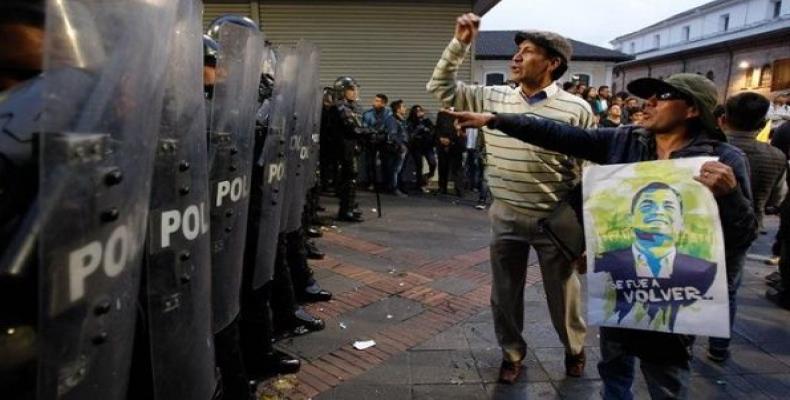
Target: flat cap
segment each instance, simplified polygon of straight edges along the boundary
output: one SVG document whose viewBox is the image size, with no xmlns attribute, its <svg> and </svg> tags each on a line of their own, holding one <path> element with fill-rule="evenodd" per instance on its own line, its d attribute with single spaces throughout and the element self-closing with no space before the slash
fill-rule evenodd
<svg viewBox="0 0 790 400">
<path fill-rule="evenodd" d="M 573 51 L 571 43 L 564 37 L 554 32 L 533 30 L 529 31 L 522 31 L 517 33 L 514 39 L 517 46 L 519 46 L 523 41 L 527 40 L 541 47 L 562 57 L 566 63 L 570 61 Z"/>
</svg>

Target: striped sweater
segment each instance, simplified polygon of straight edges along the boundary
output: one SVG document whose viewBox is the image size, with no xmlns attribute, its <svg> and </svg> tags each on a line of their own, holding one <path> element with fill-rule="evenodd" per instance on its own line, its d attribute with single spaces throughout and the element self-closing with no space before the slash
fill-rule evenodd
<svg viewBox="0 0 790 400">
<path fill-rule="evenodd" d="M 494 198 L 527 215 L 540 217 L 548 215 L 560 200 L 579 182 L 579 165 L 573 158 L 522 142 L 497 130 L 483 128 L 486 159 L 486 175 L 490 189 Z M 587 102 L 556 87 L 554 83 L 546 91 L 547 99 L 530 105 L 523 96 L 520 88 L 514 89 L 508 86 L 478 86 L 456 81 L 457 71 L 470 47 L 454 39 L 445 50 L 426 87 L 447 107 L 478 112 L 521 113 L 585 128 L 591 127 L 593 123 L 592 112 Z"/>
</svg>

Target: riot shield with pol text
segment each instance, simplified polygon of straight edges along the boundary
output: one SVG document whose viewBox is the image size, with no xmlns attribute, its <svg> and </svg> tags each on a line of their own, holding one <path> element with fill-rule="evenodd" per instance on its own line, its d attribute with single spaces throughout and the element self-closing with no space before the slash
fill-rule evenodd
<svg viewBox="0 0 790 400">
<path fill-rule="evenodd" d="M 298 61 L 298 74 L 295 94 L 293 118 L 294 124 L 287 143 L 293 166 L 288 173 L 289 185 L 289 195 L 288 212 L 285 232 L 293 232 L 301 227 L 302 213 L 304 208 L 309 175 L 313 174 L 311 156 L 313 122 L 312 117 L 317 103 L 321 98 L 316 96 L 320 83 L 316 80 L 318 69 L 318 50 L 316 46 L 301 40 L 293 50 Z"/>
<path fill-rule="evenodd" d="M 241 17 L 224 16 L 213 22 L 209 32 L 220 46 L 217 64 L 217 80 L 214 87 L 209 135 L 210 224 L 211 238 L 213 331 L 217 333 L 229 325 L 239 314 L 242 272 L 243 268 L 253 151 L 253 138 L 258 100 L 263 44 L 262 35 L 253 22 Z"/>
<path fill-rule="evenodd" d="M 198 0 L 175 0 L 178 6 L 175 29 L 169 32 L 173 44 L 168 63 L 165 95 L 153 173 L 145 270 L 145 301 L 147 308 L 147 323 L 150 349 L 137 349 L 150 355 L 153 399 L 210 400 L 215 390 L 214 351 L 211 312 L 211 261 L 209 227 L 209 190 L 205 110 L 203 90 L 202 6 Z"/>
<path fill-rule="evenodd" d="M 285 174 L 287 165 L 284 134 L 281 127 L 291 120 L 282 116 L 289 114 L 293 104 L 293 93 L 290 89 L 293 82 L 286 79 L 278 80 L 275 76 L 282 75 L 282 71 L 278 69 L 273 49 L 267 46 L 263 63 L 262 84 L 272 85 L 270 94 L 264 98 L 258 116 L 259 130 L 256 134 L 251 194 L 250 215 L 247 252 L 248 274 L 251 278 L 251 289 L 256 290 L 272 279 L 281 217 L 284 206 Z"/>
<path fill-rule="evenodd" d="M 162 107 L 166 66 L 175 15 L 175 2 L 144 0 L 108 1 L 80 0 L 52 0 L 48 2 L 44 60 L 44 112 L 41 119 L 39 205 L 44 214 L 39 237 L 40 266 L 39 355 L 38 399 L 88 399 L 125 400 L 131 361 L 143 244 L 146 230 L 154 152 Z"/>
</svg>

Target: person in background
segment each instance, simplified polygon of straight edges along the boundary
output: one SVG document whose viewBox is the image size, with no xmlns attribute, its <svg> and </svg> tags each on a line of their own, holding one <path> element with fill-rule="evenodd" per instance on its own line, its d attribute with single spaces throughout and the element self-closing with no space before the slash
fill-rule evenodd
<svg viewBox="0 0 790 400">
<path fill-rule="evenodd" d="M 387 137 L 396 134 L 387 129 L 395 126 L 388 121 L 393 117 L 390 108 L 387 106 L 389 101 L 385 94 L 380 93 L 375 95 L 371 108 L 366 111 L 362 114 L 362 123 L 364 127 L 372 129 L 378 133 Z M 379 147 L 369 142 L 363 145 L 359 157 L 359 175 L 358 186 L 361 188 L 368 188 L 374 184 L 379 184 L 377 162 L 381 156 Z"/>
<path fill-rule="evenodd" d="M 408 138 L 406 124 L 406 106 L 401 99 L 391 102 L 390 107 L 394 120 L 395 125 L 391 131 L 391 135 L 387 139 L 386 161 L 387 166 L 386 170 L 387 174 L 388 188 L 391 193 L 399 197 L 406 197 L 406 195 L 401 189 L 401 181 L 400 177 L 408 152 Z"/>
<path fill-rule="evenodd" d="M 592 105 L 594 113 L 602 118 L 604 118 L 608 109 L 611 104 L 611 96 L 609 86 L 603 85 L 598 88 L 597 93 L 597 99 Z"/>
<path fill-rule="evenodd" d="M 774 100 L 770 105 L 767 114 L 767 118 L 771 121 L 772 129 L 776 129 L 785 124 L 790 118 L 790 97 L 786 94 L 780 94 L 775 96 Z"/>
<path fill-rule="evenodd" d="M 599 98 L 598 93 L 598 89 L 594 87 L 588 87 L 582 92 L 582 98 L 588 102 L 591 108 L 593 108 L 593 112 L 595 110 L 594 105 L 594 103 L 598 101 Z"/>
<path fill-rule="evenodd" d="M 439 194 L 448 194 L 448 187 L 449 179 L 453 177 L 455 195 L 459 197 L 463 197 L 463 155 L 465 151 L 466 144 L 465 133 L 459 134 L 454 127 L 452 119 L 445 117 L 440 114 L 437 119 L 437 123 L 436 134 L 438 141 L 436 148 L 438 159 L 438 164 Z"/>
<path fill-rule="evenodd" d="M 465 160 L 466 180 L 469 188 L 474 191 L 479 193 L 481 189 L 482 177 L 482 165 L 478 149 L 478 130 L 474 128 L 465 129 L 466 147 L 466 156 Z"/>
<path fill-rule="evenodd" d="M 435 146 L 436 141 L 434 124 L 427 116 L 422 106 L 418 105 L 414 105 L 410 110 L 406 123 L 409 140 L 409 153 L 412 157 L 414 162 L 417 178 L 417 185 L 423 193 L 428 193 L 427 185 L 429 181 L 434 175 L 436 171 L 437 165 Z M 424 168 L 423 158 L 428 163 L 429 171 L 423 174 Z"/>
<path fill-rule="evenodd" d="M 614 104 L 606 111 L 606 118 L 602 119 L 599 125 L 606 128 L 614 128 L 622 125 L 621 114 L 621 106 Z"/>
<path fill-rule="evenodd" d="M 576 95 L 581 97 L 586 100 L 586 95 L 588 87 L 589 86 L 581 82 L 579 82 L 577 87 L 577 91 Z"/>
<path fill-rule="evenodd" d="M 578 93 L 578 89 L 579 85 L 577 82 L 573 81 L 568 81 L 564 83 L 563 82 L 562 89 L 571 94 L 575 95 Z"/>
<path fill-rule="evenodd" d="M 776 198 L 784 185 L 787 162 L 784 153 L 768 144 L 757 141 L 756 137 L 766 122 L 765 116 L 770 102 L 762 95 L 752 92 L 743 92 L 727 99 L 724 106 L 724 115 L 719 117 L 718 122 L 722 130 L 727 136 L 729 143 L 743 151 L 748 159 L 750 184 L 752 189 L 753 208 L 758 229 L 761 225 L 765 209 L 772 197 Z M 738 259 L 739 265 L 728 265 L 728 269 L 737 270 L 728 274 L 728 289 L 730 301 L 730 325 L 734 323 L 737 306 L 736 295 L 741 282 L 744 259 Z M 730 354 L 729 348 L 730 340 L 721 338 L 709 338 L 708 358 L 716 362 L 725 362 Z"/>
<path fill-rule="evenodd" d="M 635 107 L 631 108 L 628 108 L 628 120 L 627 118 L 628 124 L 634 125 L 638 125 L 641 121 L 644 115 L 644 113 L 641 107 Z M 623 118 L 622 116 L 621 119 Z"/>
</svg>

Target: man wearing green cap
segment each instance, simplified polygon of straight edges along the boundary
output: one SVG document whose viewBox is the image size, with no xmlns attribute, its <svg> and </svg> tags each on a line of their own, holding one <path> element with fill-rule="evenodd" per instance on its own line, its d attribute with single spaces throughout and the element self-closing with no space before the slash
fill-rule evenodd
<svg viewBox="0 0 790 400">
<path fill-rule="evenodd" d="M 717 101 L 717 91 L 712 82 L 697 74 L 676 74 L 663 81 L 651 78 L 638 79 L 628 85 L 628 91 L 646 100 L 645 114 L 640 126 L 627 126 L 611 129 L 580 129 L 529 116 L 510 114 L 449 113 L 458 119 L 460 127 L 489 127 L 526 142 L 601 164 L 615 164 L 664 159 L 703 156 L 717 156 L 719 161 L 704 163 L 696 179 L 710 189 L 717 201 L 724 237 L 728 277 L 738 273 L 739 263 L 755 237 L 756 221 L 752 205 L 748 162 L 743 152 L 727 143 L 724 135 L 715 124 L 712 113 Z M 600 328 L 602 361 L 597 365 L 604 384 L 603 394 L 605 399 L 630 399 L 634 373 L 634 359 L 638 356 L 652 398 L 687 398 L 693 336 L 616 328 Z"/>
<path fill-rule="evenodd" d="M 565 348 L 566 376 L 579 377 L 583 374 L 585 363 L 584 345 L 586 330 L 581 304 L 581 285 L 570 259 L 543 229 L 542 222 L 549 220 L 565 229 L 564 236 L 578 243 L 584 242 L 581 226 L 567 201 L 579 181 L 579 163 L 571 157 L 520 141 L 495 130 L 486 128 L 482 130 L 486 157 L 485 175 L 494 201 L 489 211 L 492 235 L 490 250 L 492 275 L 491 304 L 496 335 L 503 354 L 499 380 L 504 383 L 515 383 L 520 376 L 528 344 L 523 340 L 524 291 L 529 255 L 532 247 L 538 255 L 546 298 L 553 326 Z M 567 70 L 573 47 L 568 40 L 554 32 L 536 31 L 517 32 L 514 39 L 514 52 L 510 67 L 510 80 L 517 83 L 518 87 L 469 85 L 457 80 L 457 72 L 478 32 L 479 17 L 473 14 L 464 14 L 457 19 L 455 36 L 445 50 L 426 87 L 446 106 L 461 110 L 486 111 L 532 115 L 570 125 L 585 128 L 593 126 L 593 115 L 588 102 L 559 88 L 556 82 Z"/>
</svg>

